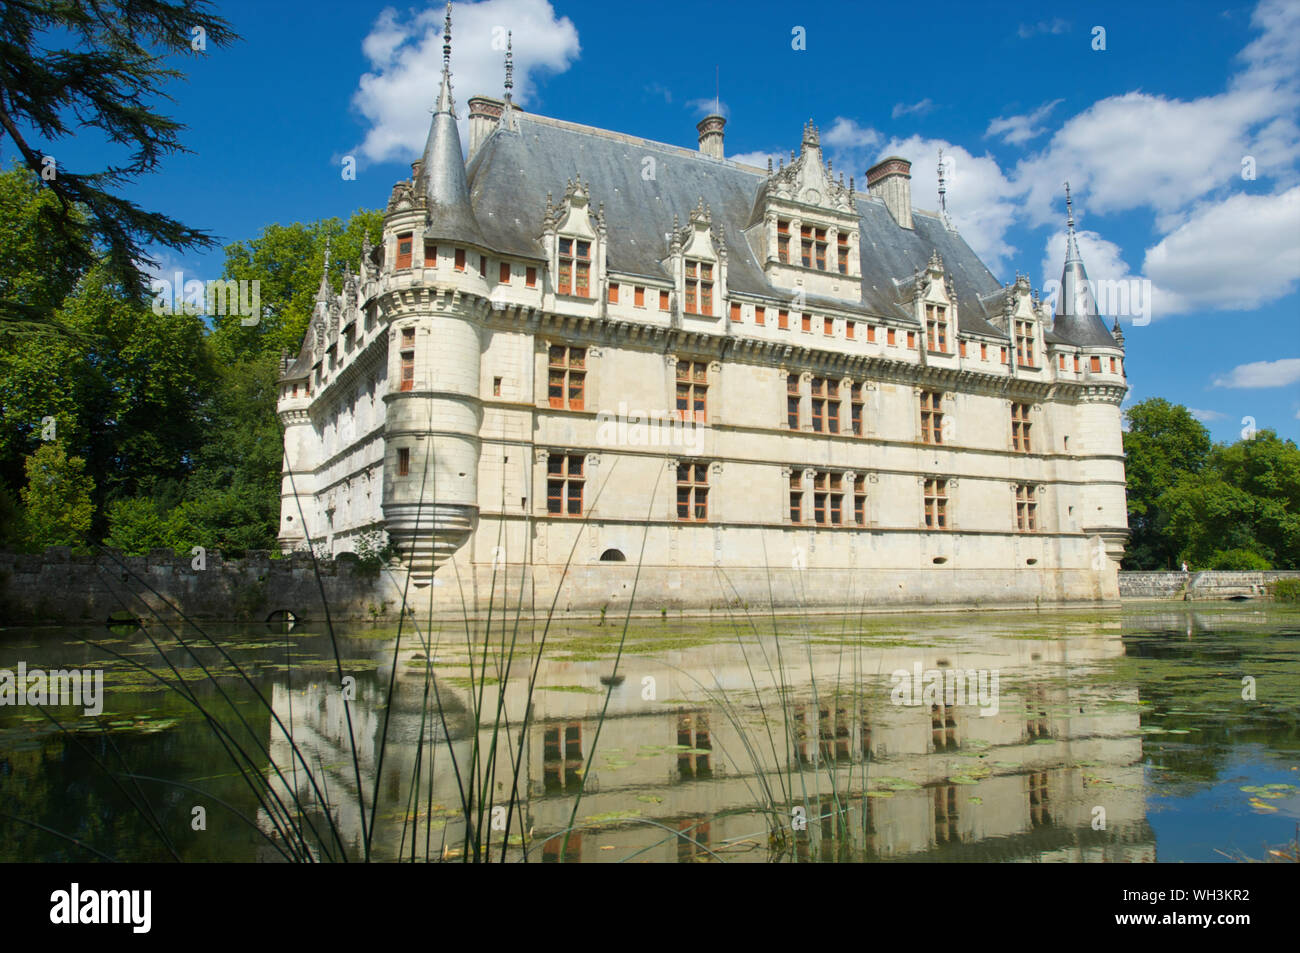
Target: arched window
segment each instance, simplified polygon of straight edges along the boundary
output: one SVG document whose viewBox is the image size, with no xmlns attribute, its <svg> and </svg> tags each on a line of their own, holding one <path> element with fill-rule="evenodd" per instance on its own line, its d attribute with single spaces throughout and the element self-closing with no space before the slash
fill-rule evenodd
<svg viewBox="0 0 1300 953">
<path fill-rule="evenodd" d="M 600 557 L 600 561 L 605 562 L 626 562 L 626 557 L 622 551 L 616 548 L 611 548 L 604 551 Z"/>
</svg>

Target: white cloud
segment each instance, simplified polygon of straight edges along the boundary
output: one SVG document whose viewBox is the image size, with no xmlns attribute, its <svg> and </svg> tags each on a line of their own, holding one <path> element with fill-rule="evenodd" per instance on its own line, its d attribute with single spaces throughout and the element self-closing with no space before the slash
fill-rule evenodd
<svg viewBox="0 0 1300 953">
<path fill-rule="evenodd" d="M 1212 386 L 1230 388 L 1260 388 L 1283 387 L 1300 381 L 1300 358 L 1289 358 L 1272 361 L 1261 361 L 1239 365 L 1226 375 L 1217 377 Z"/>
<path fill-rule="evenodd" d="M 935 211 L 939 209 L 937 169 L 939 149 L 950 162 L 946 179 L 948 214 L 961 235 L 986 265 L 997 275 L 1016 251 L 1004 238 L 1016 214 L 1016 191 L 992 157 L 973 155 L 963 147 L 945 141 L 914 136 L 906 139 L 892 139 L 877 149 L 873 162 L 895 153 L 912 161 L 912 198 L 914 208 Z"/>
<path fill-rule="evenodd" d="M 727 155 L 726 158 L 735 162 L 765 169 L 769 160 L 776 166 L 784 154 L 776 152 L 752 151 L 733 155 Z"/>
<path fill-rule="evenodd" d="M 1176 310 L 1183 311 L 1201 308 L 1228 310 L 1249 310 L 1294 291 L 1300 279 L 1300 185 L 1280 195 L 1238 195 L 1197 209 L 1184 223 L 1145 253 L 1144 271 L 1155 283 L 1168 288 L 1177 297 Z"/>
<path fill-rule="evenodd" d="M 1020 145 L 1044 133 L 1047 129 L 1040 124 L 1062 100 L 1056 99 L 1041 106 L 1032 112 L 1027 114 L 1008 117 L 998 117 L 991 121 L 985 133 L 985 137 L 998 136 L 1007 144 Z"/>
<path fill-rule="evenodd" d="M 896 103 L 891 112 L 891 118 L 896 119 L 909 114 L 916 114 L 923 115 L 933 110 L 934 104 L 931 99 L 925 98 L 913 104 Z"/>
<path fill-rule="evenodd" d="M 722 103 L 715 97 L 704 97 L 690 100 L 686 104 L 686 108 L 695 113 L 697 117 L 701 119 L 708 115 L 716 113 L 728 118 L 730 117 L 730 110 L 726 103 Z"/>
<path fill-rule="evenodd" d="M 443 7 L 437 6 L 405 16 L 390 7 L 381 11 L 361 45 L 370 70 L 361 76 L 351 103 L 364 119 L 368 130 L 357 152 L 367 161 L 410 160 L 421 151 L 430 123 L 429 112 L 436 100 L 442 63 Z M 524 107 L 536 96 L 536 78 L 543 72 L 563 72 L 580 53 L 577 29 L 567 17 L 558 17 L 547 0 L 484 0 L 478 3 L 460 3 L 453 10 L 452 37 L 453 91 L 465 141 L 468 97 L 481 94 L 499 97 L 503 94 L 505 31 L 513 31 L 514 101 Z"/>
<path fill-rule="evenodd" d="M 1198 420 L 1204 423 L 1207 423 L 1228 418 L 1226 414 L 1212 410 L 1204 410 L 1193 408 L 1188 408 L 1191 415 Z"/>
<path fill-rule="evenodd" d="M 1060 34 L 1069 28 L 1069 23 L 1059 18 L 1048 21 L 1042 21 L 1032 24 L 1022 24 L 1018 27 L 1017 34 L 1021 39 L 1028 39 L 1038 34 Z"/>
<path fill-rule="evenodd" d="M 882 136 L 873 128 L 860 126 L 856 121 L 843 117 L 837 117 L 828 131 L 820 135 L 822 145 L 837 148 L 860 148 L 872 146 L 878 143 Z"/>
</svg>

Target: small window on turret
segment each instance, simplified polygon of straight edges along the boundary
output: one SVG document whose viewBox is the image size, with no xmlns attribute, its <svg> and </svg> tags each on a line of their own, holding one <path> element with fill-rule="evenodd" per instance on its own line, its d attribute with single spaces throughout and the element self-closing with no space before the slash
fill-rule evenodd
<svg viewBox="0 0 1300 953">
<path fill-rule="evenodd" d="M 455 251 L 454 266 L 457 271 L 464 271 L 466 266 L 466 251 L 462 248 L 457 248 Z"/>
<path fill-rule="evenodd" d="M 425 267 L 435 267 L 437 263 L 437 250 L 435 244 L 426 242 L 424 246 L 424 263 Z"/>
<path fill-rule="evenodd" d="M 397 236 L 397 247 L 396 268 L 400 270 L 410 268 L 412 264 L 412 252 L 413 242 L 412 233 L 402 233 Z"/>
<path fill-rule="evenodd" d="M 1090 370 L 1095 373 L 1101 372 L 1101 360 L 1099 356 L 1090 356 Z"/>
<path fill-rule="evenodd" d="M 409 448 L 398 448 L 397 453 L 397 476 L 409 476 L 410 453 Z"/>
</svg>

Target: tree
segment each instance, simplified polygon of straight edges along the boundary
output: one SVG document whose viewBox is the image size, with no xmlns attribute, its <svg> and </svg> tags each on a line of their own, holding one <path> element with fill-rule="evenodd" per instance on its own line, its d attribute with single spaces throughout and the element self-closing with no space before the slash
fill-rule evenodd
<svg viewBox="0 0 1300 953">
<path fill-rule="evenodd" d="M 127 556 L 147 555 L 152 549 L 167 547 L 170 538 L 169 529 L 167 522 L 153 501 L 148 499 L 124 499 L 113 502 L 108 509 L 107 521 L 110 535 L 104 540 L 105 545 L 120 550 Z"/>
<path fill-rule="evenodd" d="M 43 445 L 26 460 L 27 484 L 21 493 L 25 511 L 26 541 L 34 549 L 57 545 L 80 546 L 86 542 L 94 510 L 92 499 L 95 484 L 86 474 L 84 458 L 69 456 L 60 440 Z"/>
<path fill-rule="evenodd" d="M 163 85 L 183 74 L 163 64 L 168 56 L 203 54 L 208 45 L 226 46 L 238 39 L 225 20 L 210 13 L 208 0 L 24 0 L 0 5 L 0 131 L 14 143 L 24 164 L 57 201 L 40 207 L 42 225 L 58 233 L 70 254 L 65 266 L 80 273 L 103 256 L 114 279 L 127 291 L 141 294 L 147 286 L 140 265 L 157 265 L 145 250 L 156 245 L 181 250 L 212 245 L 211 236 L 160 213 L 150 212 L 115 193 L 141 174 L 155 170 L 166 155 L 187 151 L 178 138 L 184 126 L 152 109 L 149 102 L 164 96 Z M 98 128 L 109 143 L 131 148 L 130 161 L 88 174 L 61 167 L 55 142 L 74 133 L 87 127 Z M 0 320 L 45 320 L 49 302 L 31 302 L 7 297 L 0 299 Z"/>
<path fill-rule="evenodd" d="M 1152 398 L 1134 405 L 1127 413 L 1128 430 L 1123 436 L 1126 469 L 1130 539 L 1124 563 L 1126 568 L 1137 569 L 1173 568 L 1177 563 L 1178 550 L 1166 532 L 1168 515 L 1159 505 L 1160 496 L 1183 475 L 1200 473 L 1209 458 L 1211 442 L 1208 430 L 1181 405 L 1173 405 L 1161 398 Z"/>
<path fill-rule="evenodd" d="M 82 272 L 75 250 L 51 223 L 59 216 L 59 200 L 51 190 L 42 187 L 40 179 L 29 170 L 15 164 L 13 168 L 0 172 L 0 221 L 5 223 L 0 232 L 0 301 L 17 301 L 25 303 L 42 316 L 54 311 L 71 292 Z M 16 319 L 12 321 L 0 321 L 0 334 L 49 330 L 48 321 Z"/>
</svg>

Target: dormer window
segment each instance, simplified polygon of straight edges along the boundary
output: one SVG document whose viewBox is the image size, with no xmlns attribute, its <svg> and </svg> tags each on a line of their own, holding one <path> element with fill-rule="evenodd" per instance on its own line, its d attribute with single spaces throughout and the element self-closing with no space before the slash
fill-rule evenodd
<svg viewBox="0 0 1300 953">
<path fill-rule="evenodd" d="M 946 307 L 926 304 L 926 320 L 928 347 L 931 352 L 948 353 L 947 341 L 948 325 Z"/>
<path fill-rule="evenodd" d="M 837 235 L 838 269 L 840 274 L 847 274 L 849 254 L 848 236 L 846 232 L 840 231 Z"/>
<path fill-rule="evenodd" d="M 413 237 L 411 232 L 406 233 L 402 233 L 397 236 L 397 247 L 396 268 L 399 270 L 411 268 L 412 264 Z"/>
<path fill-rule="evenodd" d="M 590 297 L 591 242 L 580 239 L 563 238 L 559 239 L 558 279 L 558 293 L 574 295 L 578 297 Z"/>
<path fill-rule="evenodd" d="M 711 315 L 713 294 L 713 263 L 687 259 L 685 263 L 686 274 L 685 285 L 685 312 L 689 314 Z"/>
<path fill-rule="evenodd" d="M 778 240 L 778 260 L 782 263 L 789 263 L 790 259 L 789 250 L 789 236 L 790 224 L 788 220 L 779 220 L 777 228 Z"/>
<path fill-rule="evenodd" d="M 1017 353 L 1017 363 L 1021 366 L 1032 366 L 1034 362 L 1034 340 L 1032 322 L 1016 320 L 1015 329 Z"/>
</svg>

